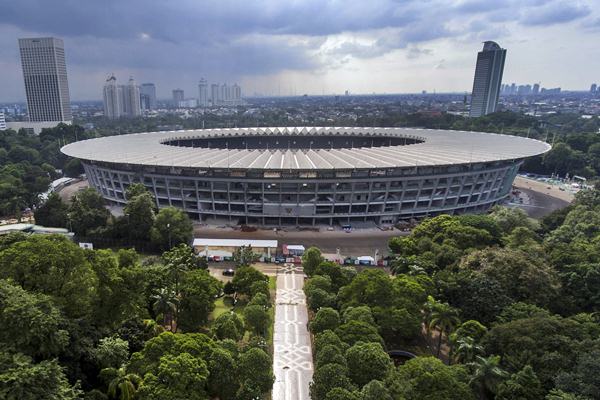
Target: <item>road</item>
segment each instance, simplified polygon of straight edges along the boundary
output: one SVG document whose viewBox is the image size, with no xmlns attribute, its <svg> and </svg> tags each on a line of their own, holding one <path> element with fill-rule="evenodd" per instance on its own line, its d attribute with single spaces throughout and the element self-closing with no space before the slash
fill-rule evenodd
<svg viewBox="0 0 600 400">
<path fill-rule="evenodd" d="M 307 329 L 308 323 L 308 314 L 306 306 L 306 299 L 302 289 L 304 282 L 304 275 L 301 268 L 287 263 L 279 269 L 277 276 L 277 287 L 275 304 L 274 346 L 274 354 L 273 367 L 275 378 L 272 394 L 272 399 L 283 400 L 310 400 L 309 385 L 312 379 L 313 369 L 310 334 Z"/>
<path fill-rule="evenodd" d="M 254 232 L 244 232 L 230 228 L 214 227 L 203 225 L 194 225 L 194 238 L 209 238 L 226 239 L 230 238 L 241 239 L 265 239 L 278 240 L 280 248 L 284 244 L 301 244 L 306 247 L 313 246 L 319 247 L 323 253 L 335 253 L 338 247 L 342 255 L 349 256 L 373 255 L 374 250 L 379 248 L 379 255 L 384 256 L 388 254 L 388 242 L 391 237 L 399 236 L 406 233 L 396 230 L 383 231 L 378 229 L 358 229 L 348 233 L 338 230 L 333 232 L 322 228 L 319 232 L 310 230 L 298 231 L 274 231 L 270 229 L 260 229 Z"/>
<path fill-rule="evenodd" d="M 574 196 L 570 193 L 561 191 L 556 187 L 529 179 L 518 177 L 514 183 L 514 187 L 522 192 L 521 197 L 524 203 L 516 205 L 526 211 L 529 216 L 533 218 L 541 218 L 558 209 L 565 207 L 573 200 Z"/>
</svg>

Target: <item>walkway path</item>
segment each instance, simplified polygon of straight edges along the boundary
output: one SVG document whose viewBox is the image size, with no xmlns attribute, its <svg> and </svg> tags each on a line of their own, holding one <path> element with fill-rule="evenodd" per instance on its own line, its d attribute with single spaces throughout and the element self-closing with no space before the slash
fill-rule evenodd
<svg viewBox="0 0 600 400">
<path fill-rule="evenodd" d="M 277 282 L 274 335 L 274 368 L 275 380 L 271 398 L 279 400 L 309 400 L 309 384 L 312 379 L 313 369 L 310 336 L 307 329 L 308 321 L 308 314 L 306 306 L 306 300 L 303 290 L 304 275 L 300 267 L 286 264 L 278 271 Z"/>
</svg>

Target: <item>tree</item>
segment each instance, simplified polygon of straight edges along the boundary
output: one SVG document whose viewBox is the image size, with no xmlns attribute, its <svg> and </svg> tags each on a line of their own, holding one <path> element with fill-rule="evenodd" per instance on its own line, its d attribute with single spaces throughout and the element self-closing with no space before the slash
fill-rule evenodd
<svg viewBox="0 0 600 400">
<path fill-rule="evenodd" d="M 272 372 L 271 359 L 267 353 L 260 349 L 256 348 L 251 348 L 240 355 L 238 363 L 238 371 L 240 382 L 251 382 L 253 386 L 257 388 L 262 394 L 266 393 L 271 389 L 274 382 L 274 377 Z"/>
<path fill-rule="evenodd" d="M 325 400 L 361 400 L 360 395 L 356 392 L 352 392 L 344 388 L 335 387 L 326 394 Z"/>
<path fill-rule="evenodd" d="M 5 280 L 0 280 L 0 327 L 0 343 L 6 348 L 13 348 L 17 351 L 35 357 L 45 357 L 56 356 L 68 345 L 69 336 L 64 318 L 58 308 L 54 305 L 49 296 L 37 293 L 30 293 L 24 290 L 20 286 L 14 285 Z"/>
<path fill-rule="evenodd" d="M 590 351 L 585 351 L 579 354 L 574 368 L 570 370 L 564 370 L 560 372 L 555 379 L 556 388 L 564 391 L 568 393 L 572 393 L 587 398 L 595 400 L 600 399 L 600 368 L 598 364 L 598 360 L 600 356 L 600 349 L 597 348 Z"/>
<path fill-rule="evenodd" d="M 266 282 L 268 285 L 269 278 L 265 275 L 253 267 L 248 266 L 246 267 L 241 267 L 236 270 L 236 273 L 231 281 L 235 288 L 238 293 L 248 296 L 252 296 L 252 285 L 256 282 Z"/>
<path fill-rule="evenodd" d="M 243 312 L 246 329 L 258 335 L 264 336 L 266 334 L 270 321 L 270 317 L 268 312 L 263 306 L 257 305 L 251 305 L 245 307 Z"/>
<path fill-rule="evenodd" d="M 490 356 L 486 358 L 480 356 L 476 356 L 475 361 L 469 364 L 473 372 L 470 381 L 471 385 L 477 387 L 484 398 L 489 398 L 496 393 L 497 386 L 509 375 L 500 366 L 500 356 Z"/>
<path fill-rule="evenodd" d="M 390 358 L 379 343 L 357 343 L 347 350 L 346 355 L 348 366 L 349 376 L 356 385 L 361 388 L 372 380 L 383 380 L 387 375 L 392 365 Z"/>
<path fill-rule="evenodd" d="M 162 258 L 167 271 L 169 280 L 174 289 L 176 294 L 180 294 L 180 285 L 184 279 L 186 272 L 195 270 L 199 268 L 199 258 L 194 253 L 192 248 L 185 244 L 180 244 L 163 253 Z"/>
<path fill-rule="evenodd" d="M 231 400 L 235 399 L 235 395 L 238 390 L 239 385 L 236 374 L 232 372 L 236 370 L 237 365 L 236 361 L 230 352 L 221 348 L 216 348 L 212 353 L 210 357 L 208 366 L 209 372 L 209 378 L 208 382 L 209 394 L 213 397 L 218 396 L 219 399 L 224 400 Z"/>
<path fill-rule="evenodd" d="M 75 400 L 81 398 L 82 393 L 78 386 L 79 385 L 71 386 L 57 360 L 46 360 L 36 364 L 28 357 L 19 353 L 13 354 L 4 351 L 0 351 L 0 398 L 7 400 Z"/>
<path fill-rule="evenodd" d="M 173 328 L 173 317 L 177 310 L 178 301 L 177 297 L 173 291 L 165 288 L 158 291 L 153 297 L 154 301 L 152 305 L 155 312 L 163 317 L 163 326 L 170 325 L 171 331 Z"/>
<path fill-rule="evenodd" d="M 169 249 L 181 243 L 189 243 L 193 235 L 193 228 L 192 223 L 186 213 L 174 207 L 165 207 L 159 211 L 156 217 L 152 228 L 150 232 L 150 236 L 153 243 L 158 247 L 162 249 Z"/>
<path fill-rule="evenodd" d="M 49 227 L 58 227 L 63 228 L 67 227 L 68 215 L 68 207 L 61 199 L 57 193 L 53 192 L 48 197 L 46 201 L 39 207 L 35 211 L 34 216 L 37 224 Z"/>
<path fill-rule="evenodd" d="M 393 400 L 388 390 L 382 381 L 376 380 L 372 380 L 363 387 L 361 391 L 362 400 Z"/>
<path fill-rule="evenodd" d="M 324 307 L 319 309 L 312 321 L 310 323 L 310 329 L 313 334 L 317 334 L 326 330 L 335 330 L 339 326 L 340 322 L 340 318 L 339 313 L 335 310 L 328 307 Z"/>
<path fill-rule="evenodd" d="M 27 291 L 43 293 L 52 297 L 57 306 L 63 309 L 67 317 L 77 318 L 89 315 L 97 291 L 98 279 L 86 257 L 85 251 L 65 237 L 56 235 L 34 235 L 28 237 L 24 240 L 16 242 L 0 252 L 0 278 L 7 278 L 11 279 Z"/>
<path fill-rule="evenodd" d="M 487 249 L 470 254 L 461 263 L 461 267 L 470 270 L 494 280 L 499 283 L 508 296 L 515 301 L 523 301 L 543 306 L 550 303 L 557 296 L 560 285 L 559 279 L 555 270 L 543 262 L 543 259 L 535 259 L 520 250 L 498 249 Z"/>
<path fill-rule="evenodd" d="M 576 357 L 581 341 L 592 338 L 583 325 L 572 319 L 555 316 L 534 316 L 494 325 L 489 331 L 483 342 L 487 354 L 497 354 L 510 363 L 510 367 L 518 371 L 527 365 L 531 366 L 542 383 L 545 390 L 550 390 L 554 385 L 553 380 L 559 371 L 572 369 L 575 365 Z"/>
<path fill-rule="evenodd" d="M 544 394 L 541 384 L 534 371 L 530 366 L 525 366 L 523 369 L 513 374 L 505 381 L 499 384 L 495 400 L 511 400 L 515 399 L 524 400 L 533 400 L 542 399 Z"/>
<path fill-rule="evenodd" d="M 72 158 L 74 159 L 71 159 L 64 165 L 63 170 L 64 174 L 68 177 L 76 178 L 80 176 L 80 175 L 84 173 L 84 169 L 79 159 Z"/>
<path fill-rule="evenodd" d="M 129 357 L 129 346 L 128 342 L 117 337 L 105 337 L 100 340 L 93 353 L 93 357 L 98 365 L 101 369 L 108 368 L 119 368 L 126 362 Z"/>
<path fill-rule="evenodd" d="M 305 289 L 306 296 L 308 306 L 311 310 L 316 311 L 324 307 L 336 307 L 336 298 L 335 294 L 330 293 L 324 290 L 318 288 L 312 289 Z"/>
<path fill-rule="evenodd" d="M 148 240 L 150 237 L 150 231 L 154 223 L 155 217 L 155 203 L 151 194 L 146 191 L 137 194 L 137 190 L 131 190 L 136 194 L 130 197 L 130 192 L 131 186 L 128 189 L 127 203 L 124 208 L 124 214 L 127 221 L 129 237 L 135 240 Z"/>
<path fill-rule="evenodd" d="M 349 307 L 343 311 L 343 319 L 346 323 L 353 320 L 357 321 L 361 321 L 367 323 L 371 325 L 375 325 L 375 321 L 371 309 L 367 306 L 358 306 L 354 307 Z"/>
<path fill-rule="evenodd" d="M 177 319 L 178 325 L 183 331 L 194 331 L 207 322 L 210 314 L 214 309 L 216 296 L 221 292 L 222 288 L 220 281 L 213 277 L 205 270 L 193 270 L 187 272 L 181 288 Z"/>
<path fill-rule="evenodd" d="M 230 339 L 236 341 L 236 342 L 242 339 L 245 331 L 243 322 L 237 314 L 233 312 L 227 312 L 218 316 L 214 321 L 212 325 L 212 330 L 214 334 L 217 338 L 221 340 L 226 339 Z"/>
<path fill-rule="evenodd" d="M 432 312 L 430 322 L 429 324 L 430 328 L 437 328 L 438 332 L 437 357 L 441 356 L 440 355 L 442 343 L 442 339 L 444 335 L 449 336 L 455 327 L 459 324 L 458 311 L 447 304 L 443 303 L 438 303 Z"/>
<path fill-rule="evenodd" d="M 474 400 L 474 396 L 468 385 L 468 376 L 464 367 L 457 365 L 448 366 L 442 363 L 439 359 L 432 357 L 416 357 L 401 365 L 386 378 L 386 386 L 394 399 L 417 400 L 427 399 L 446 400 Z"/>
<path fill-rule="evenodd" d="M 248 267 L 252 265 L 258 258 L 256 254 L 253 251 L 251 246 L 240 246 L 234 251 L 233 256 L 234 261 L 237 267 Z"/>
<path fill-rule="evenodd" d="M 96 326 L 114 329 L 133 314 L 139 313 L 145 302 L 143 297 L 144 283 L 141 278 L 143 271 L 136 265 L 126 268 L 120 268 L 113 253 L 109 250 L 98 250 L 88 253 L 87 257 L 91 264 L 98 281 L 95 297 L 93 303 L 93 311 L 91 318 Z"/>
<path fill-rule="evenodd" d="M 304 272 L 307 276 L 311 276 L 317 268 L 324 260 L 321 254 L 321 251 L 316 247 L 309 247 L 302 256 L 302 265 Z"/>
<path fill-rule="evenodd" d="M 80 191 L 71 199 L 71 203 L 68 214 L 68 220 L 73 230 L 77 235 L 85 237 L 94 229 L 105 226 L 110 214 L 105 207 L 104 199 L 92 188 L 87 188 Z"/>
<path fill-rule="evenodd" d="M 138 375 L 132 373 L 128 373 L 123 365 L 121 368 L 106 368 L 102 370 L 100 374 L 101 378 L 107 382 L 108 386 L 107 393 L 111 399 L 120 400 L 132 400 L 136 398 L 136 393 L 142 380 Z"/>
<path fill-rule="evenodd" d="M 327 393 L 336 388 L 344 389 L 351 392 L 355 389 L 355 387 L 347 375 L 347 369 L 340 365 L 336 364 L 327 364 L 316 370 L 313 375 L 313 379 L 310 385 L 310 395 L 312 400 L 326 400 Z"/>
<path fill-rule="evenodd" d="M 358 274 L 351 283 L 340 290 L 339 295 L 340 300 L 345 306 L 362 305 L 367 305 L 371 307 L 379 306 L 386 307 L 391 305 L 394 298 L 393 293 L 394 289 L 390 278 L 383 270 L 377 269 L 367 269 Z"/>
<path fill-rule="evenodd" d="M 333 363 L 334 364 L 338 364 L 344 367 L 347 367 L 347 363 L 346 359 L 342 353 L 342 349 L 332 345 L 327 345 L 319 349 L 315 356 L 315 368 L 318 369 L 325 365 Z"/>
<path fill-rule="evenodd" d="M 150 373 L 146 374 L 143 381 L 138 390 L 138 396 L 140 400 L 160 399 L 167 398 L 174 399 L 207 400 L 206 386 L 209 374 L 206 362 L 202 359 L 185 352 L 178 355 L 165 355 L 161 357 L 157 375 Z"/>
<path fill-rule="evenodd" d="M 492 210 L 490 216 L 498 225 L 505 234 L 510 234 L 516 227 L 525 227 L 532 231 L 538 230 L 540 226 L 534 219 L 529 218 L 523 210 L 519 208 L 512 208 L 496 206 Z"/>
<path fill-rule="evenodd" d="M 375 307 L 373 310 L 376 322 L 375 326 L 379 326 L 379 332 L 388 345 L 395 344 L 405 343 L 419 336 L 421 329 L 421 315 L 420 311 L 409 312 L 406 308 L 387 308 Z"/>
<path fill-rule="evenodd" d="M 351 346 L 361 341 L 368 343 L 373 342 L 383 344 L 383 340 L 379 334 L 377 328 L 362 321 L 351 321 L 341 325 L 335 331 L 341 340 Z"/>
<path fill-rule="evenodd" d="M 482 345 L 478 344 L 473 337 L 465 336 L 466 337 L 461 337 L 454 342 L 453 347 L 454 358 L 457 362 L 462 363 L 470 363 L 475 360 L 476 356 L 480 355 L 484 353 L 484 349 Z"/>
</svg>

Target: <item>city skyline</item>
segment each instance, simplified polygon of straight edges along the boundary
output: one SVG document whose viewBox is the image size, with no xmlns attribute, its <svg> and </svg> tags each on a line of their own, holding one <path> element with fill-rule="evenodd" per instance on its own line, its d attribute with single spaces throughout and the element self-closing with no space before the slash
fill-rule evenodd
<svg viewBox="0 0 600 400">
<path fill-rule="evenodd" d="M 375 6 L 358 3 L 337 4 L 308 1 L 296 5 L 270 1 L 262 7 L 250 2 L 233 2 L 225 4 L 156 4 L 140 7 L 137 1 L 109 2 L 104 5 L 46 3 L 31 0 L 6 5 L 0 18 L 0 67 L 5 73 L 0 77 L 1 101 L 24 101 L 24 87 L 18 79 L 21 74 L 15 41 L 18 37 L 55 36 L 64 38 L 72 100 L 95 100 L 109 70 L 120 76 L 136 76 L 140 82 L 155 82 L 158 98 L 169 98 L 171 89 L 179 87 L 190 93 L 198 93 L 198 80 L 203 77 L 214 82 L 238 82 L 249 96 L 255 93 L 270 95 L 341 93 L 366 94 L 374 93 L 463 92 L 471 90 L 475 55 L 484 40 L 499 41 L 512 54 L 505 68 L 505 82 L 543 81 L 549 87 L 587 91 L 591 82 L 597 81 L 600 68 L 600 50 L 594 45 L 600 37 L 600 5 L 590 0 L 576 2 L 556 0 L 517 1 L 513 0 L 490 1 L 478 0 L 461 1 L 435 0 L 426 4 L 414 1 L 395 2 L 379 0 Z M 124 23 L 125 15 L 132 23 Z"/>
</svg>

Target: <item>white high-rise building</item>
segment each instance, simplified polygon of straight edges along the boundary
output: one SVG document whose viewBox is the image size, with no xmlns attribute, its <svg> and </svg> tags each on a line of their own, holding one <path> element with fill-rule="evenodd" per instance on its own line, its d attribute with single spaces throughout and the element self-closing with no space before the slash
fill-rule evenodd
<svg viewBox="0 0 600 400">
<path fill-rule="evenodd" d="M 123 98 L 122 102 L 123 106 L 122 110 L 124 115 L 130 117 L 136 117 L 141 115 L 140 93 L 140 89 L 137 85 L 134 79 L 131 76 L 127 85 L 122 87 Z"/>
<path fill-rule="evenodd" d="M 122 91 L 121 87 L 117 85 L 116 78 L 113 74 L 106 81 L 103 90 L 104 114 L 107 118 L 112 119 L 116 119 L 121 117 L 122 111 Z"/>
<path fill-rule="evenodd" d="M 7 128 L 5 120 L 5 116 L 3 112 L 0 112 L 0 130 L 6 130 Z"/>
<path fill-rule="evenodd" d="M 24 38 L 18 39 L 26 93 L 29 119 L 32 122 L 70 122 L 72 118 L 63 40 L 51 37 L 44 38 Z"/>
<path fill-rule="evenodd" d="M 498 44 L 492 41 L 485 41 L 483 50 L 478 53 L 471 102 L 470 117 L 479 117 L 496 111 L 502 79 L 506 54 L 506 50 L 501 48 Z"/>
<path fill-rule="evenodd" d="M 199 82 L 198 89 L 199 87 L 199 92 L 198 105 L 201 107 L 207 107 L 209 102 L 208 87 L 208 83 L 203 77 Z"/>
</svg>

